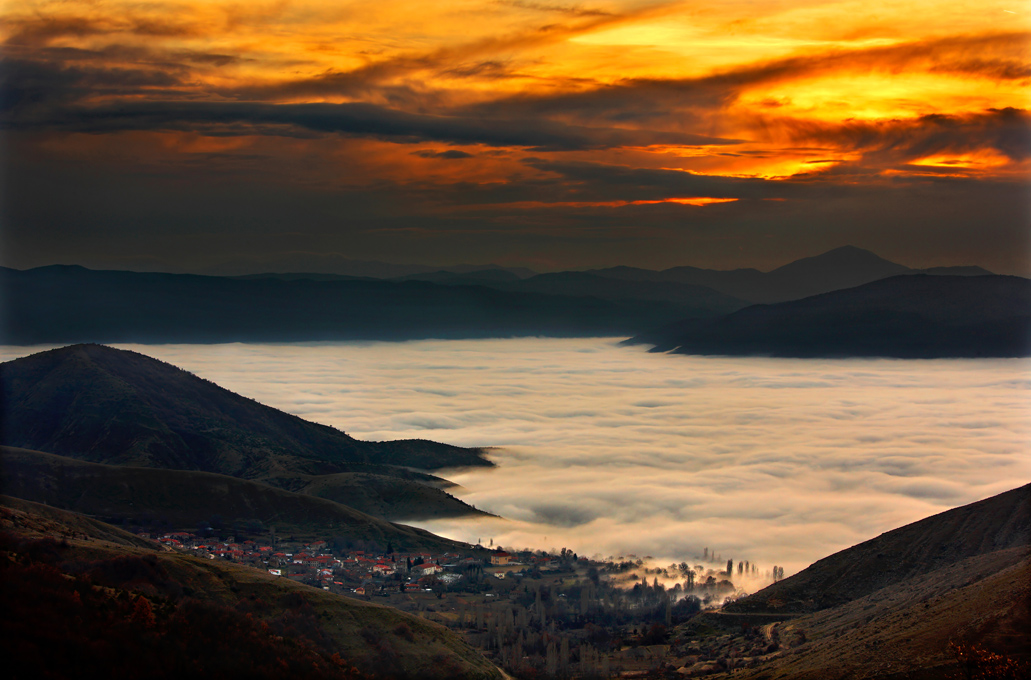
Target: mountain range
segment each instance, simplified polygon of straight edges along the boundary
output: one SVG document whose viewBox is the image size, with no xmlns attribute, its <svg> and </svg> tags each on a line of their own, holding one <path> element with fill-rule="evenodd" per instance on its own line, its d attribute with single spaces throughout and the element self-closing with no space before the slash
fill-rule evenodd
<svg viewBox="0 0 1031 680">
<path fill-rule="evenodd" d="M 233 278 L 91 270 L 75 266 L 52 266 L 23 271 L 0 269 L 0 290 L 4 296 L 4 318 L 0 328 L 0 342 L 15 344 L 94 342 L 128 342 L 151 343 L 268 342 L 498 337 L 535 335 L 556 336 L 628 335 L 687 315 L 682 307 L 666 302 L 631 302 L 500 290 L 482 285 L 444 285 L 422 281 L 391 281 L 367 279 L 312 280 L 305 278 Z"/>
<path fill-rule="evenodd" d="M 750 269 L 723 271 L 684 267 L 655 271 L 628 267 L 536 274 L 527 270 L 469 266 L 446 270 L 367 270 L 396 275 L 392 278 L 318 273 L 271 273 L 224 277 L 118 271 L 94 271 L 76 266 L 49 266 L 23 271 L 0 268 L 0 292 L 3 296 L 0 342 L 11 344 L 95 342 L 247 342 L 537 336 L 633 336 L 684 320 L 722 317 L 756 303 L 781 302 L 857 286 L 888 277 L 914 274 L 980 277 L 991 273 L 978 267 L 951 267 L 917 271 L 857 248 L 843 247 L 766 272 Z"/>
<path fill-rule="evenodd" d="M 723 271 L 702 269 L 691 267 L 677 267 L 657 272 L 626 267 L 596 270 L 595 274 L 618 279 L 700 285 L 752 303 L 772 303 L 798 299 L 836 290 L 855 287 L 881 279 L 907 274 L 966 276 L 981 276 L 993 273 L 978 266 L 940 267 L 929 269 L 913 269 L 884 259 L 869 251 L 846 245 L 819 255 L 798 260 L 765 273 L 754 269 L 740 269 Z"/>
</svg>

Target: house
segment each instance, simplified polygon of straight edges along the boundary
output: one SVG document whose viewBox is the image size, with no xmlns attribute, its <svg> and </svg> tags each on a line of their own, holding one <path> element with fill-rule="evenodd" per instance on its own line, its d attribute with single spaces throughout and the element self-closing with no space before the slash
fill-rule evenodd
<svg viewBox="0 0 1031 680">
<path fill-rule="evenodd" d="M 511 559 L 511 555 L 504 551 L 499 550 L 491 554 L 491 565 L 498 566 L 507 565 Z"/>
</svg>

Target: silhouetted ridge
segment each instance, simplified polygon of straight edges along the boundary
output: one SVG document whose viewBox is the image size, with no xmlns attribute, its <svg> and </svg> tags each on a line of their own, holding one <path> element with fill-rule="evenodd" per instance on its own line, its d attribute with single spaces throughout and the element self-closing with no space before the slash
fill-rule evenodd
<svg viewBox="0 0 1031 680">
<path fill-rule="evenodd" d="M 396 340 L 432 338 L 627 336 L 689 318 L 713 317 L 740 309 L 751 303 L 776 303 L 848 288 L 900 274 L 982 275 L 990 273 L 978 267 L 938 267 L 920 271 L 894 263 L 863 249 L 847 246 L 763 272 L 754 269 L 714 270 L 685 266 L 658 271 L 622 266 L 583 272 L 571 271 L 537 275 L 530 270 L 494 266 L 460 266 L 446 269 L 366 263 L 343 274 L 307 273 L 271 273 L 228 277 L 122 271 L 95 271 L 77 266 L 50 266 L 21 271 L 0 267 L 0 288 L 5 294 L 0 342 L 23 345 L 53 343 L 279 342 L 349 340 Z"/>
<path fill-rule="evenodd" d="M 296 277 L 289 275 L 237 278 L 117 271 L 98 271 L 67 267 L 47 267 L 23 271 L 0 268 L 0 290 L 4 290 L 4 319 L 0 326 L 0 342 L 22 345 L 72 342 L 137 343 L 281 342 L 347 340 L 387 340 L 529 336 L 579 336 L 626 335 L 692 314 L 690 308 L 658 300 L 621 301 L 585 295 L 548 294 L 496 288 L 509 281 L 462 277 L 440 282 Z"/>
<path fill-rule="evenodd" d="M 276 488 L 264 483 L 207 472 L 99 464 L 26 449 L 0 447 L 0 489 L 4 494 L 84 514 L 109 521 L 145 523 L 149 518 L 160 517 L 172 527 L 191 531 L 214 516 L 231 525 L 275 526 L 280 532 L 321 538 L 339 536 L 385 547 L 389 544 L 405 550 L 442 550 L 463 549 L 467 546 L 412 527 L 392 523 L 353 508 L 345 499 L 338 500 Z M 402 482 L 394 488 L 405 489 Z"/>
<path fill-rule="evenodd" d="M 347 471 L 352 463 L 370 463 L 409 466 L 427 469 L 467 465 L 490 465 L 481 452 L 423 440 L 387 442 L 361 442 L 332 427 L 312 423 L 231 392 L 183 370 L 138 353 L 96 345 L 76 345 L 37 354 L 0 364 L 2 444 L 49 452 L 97 462 L 216 472 L 240 477 L 255 478 L 279 472 L 318 474 Z"/>
<path fill-rule="evenodd" d="M 878 281 L 861 286 L 785 303 L 752 306 L 723 317 L 699 320 L 690 319 L 629 341 L 655 345 L 655 350 L 694 354 L 727 355 L 765 355 L 793 357 L 881 356 L 907 358 L 961 357 L 1014 357 L 1031 355 L 1031 280 L 1005 276 L 944 276 L 904 275 Z"/>
<path fill-rule="evenodd" d="M 703 286 L 736 298 L 757 303 L 774 303 L 794 300 L 837 290 L 850 288 L 897 275 L 908 274 L 961 275 L 965 276 L 990 275 L 990 272 L 979 267 L 940 267 L 924 270 L 913 269 L 884 259 L 869 251 L 851 246 L 844 246 L 818 255 L 797 260 L 767 272 L 751 269 L 715 270 L 686 266 L 675 267 L 661 271 L 654 271 L 629 267 L 618 267 L 591 271 L 596 275 L 626 281 L 687 284 Z"/>
</svg>

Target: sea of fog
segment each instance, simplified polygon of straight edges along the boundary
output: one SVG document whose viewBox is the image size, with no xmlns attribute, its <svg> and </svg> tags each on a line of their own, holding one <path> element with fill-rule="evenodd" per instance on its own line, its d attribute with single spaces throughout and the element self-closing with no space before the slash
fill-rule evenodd
<svg viewBox="0 0 1031 680">
<path fill-rule="evenodd" d="M 418 523 L 431 531 L 467 541 L 511 547 L 568 548 L 587 555 L 652 557 L 665 563 L 696 560 L 706 547 L 725 559 L 748 560 L 766 569 L 776 563 L 791 573 L 828 554 L 929 515 L 1019 486 L 1031 480 L 1031 362 L 1020 360 L 809 360 L 705 357 L 653 354 L 640 347 L 621 347 L 614 338 L 290 344 L 168 345 L 118 345 L 165 360 L 256 400 L 365 439 L 426 438 L 463 446 L 490 446 L 495 469 L 447 470 L 439 473 L 460 485 L 453 494 L 502 518 Z M 2 347 L 0 359 L 7 360 L 41 348 Z"/>
</svg>

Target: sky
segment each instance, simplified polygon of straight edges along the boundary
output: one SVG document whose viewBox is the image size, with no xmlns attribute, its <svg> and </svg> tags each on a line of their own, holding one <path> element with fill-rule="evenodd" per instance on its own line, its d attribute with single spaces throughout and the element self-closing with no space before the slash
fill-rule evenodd
<svg viewBox="0 0 1031 680">
<path fill-rule="evenodd" d="M 727 559 L 757 563 L 764 572 L 775 564 L 792 573 L 825 556 L 909 523 L 1031 482 L 1031 366 L 1027 359 L 910 361 L 883 359 L 823 360 L 708 357 L 648 353 L 644 347 L 620 347 L 615 339 L 579 338 L 346 343 L 185 345 L 119 345 L 172 363 L 238 393 L 365 440 L 420 438 L 467 446 L 489 446 L 497 468 L 438 472 L 462 486 L 451 493 L 505 520 L 423 522 L 430 531 L 474 543 L 559 550 L 562 546 L 590 556 L 651 555 L 663 566 L 702 557 L 705 547 Z M 0 347 L 0 361 L 36 352 L 38 347 Z"/>
<path fill-rule="evenodd" d="M 1031 81 L 1031 7 L 1016 0 L 742 0 L 711 2 L 510 0 L 370 1 L 8 0 L 0 8 L 0 264 L 20 268 L 61 263 L 103 268 L 218 273 L 280 269 L 332 271 L 347 259 L 429 264 L 492 263 L 546 270 L 624 265 L 770 268 L 844 245 L 858 246 L 912 267 L 977 264 L 999 273 L 1031 275 L 1031 135 L 1028 92 Z"/>
</svg>

